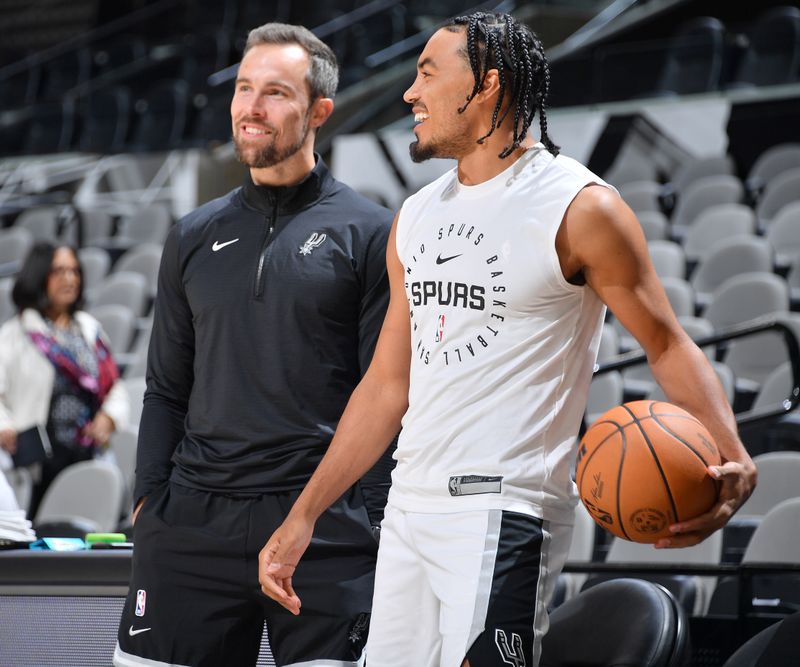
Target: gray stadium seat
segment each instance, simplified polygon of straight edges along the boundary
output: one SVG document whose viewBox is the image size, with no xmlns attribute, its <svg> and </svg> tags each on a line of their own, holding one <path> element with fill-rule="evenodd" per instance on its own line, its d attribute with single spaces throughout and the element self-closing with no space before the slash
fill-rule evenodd
<svg viewBox="0 0 800 667">
<path fill-rule="evenodd" d="M 12 317 L 16 314 L 16 308 L 11 298 L 11 292 L 13 288 L 14 280 L 10 278 L 0 278 L 0 325 Z"/>
<path fill-rule="evenodd" d="M 632 210 L 638 214 L 649 211 L 654 212 L 661 212 L 661 207 L 659 202 L 659 198 L 662 191 L 662 185 L 656 182 L 655 181 L 635 181 L 623 184 L 618 188 L 620 195 Z"/>
<path fill-rule="evenodd" d="M 733 160 L 730 155 L 718 155 L 692 159 L 682 164 L 672 176 L 670 184 L 678 194 L 688 189 L 696 182 L 706 177 L 724 175 L 733 175 L 735 171 Z"/>
<path fill-rule="evenodd" d="M 739 203 L 743 200 L 744 188 L 741 182 L 735 175 L 718 175 L 704 178 L 696 182 L 679 195 L 676 205 L 671 217 L 673 236 L 683 237 L 687 228 L 694 223 L 700 214 L 708 208 L 721 204 Z"/>
<path fill-rule="evenodd" d="M 59 473 L 45 493 L 35 518 L 35 524 L 51 522 L 75 520 L 92 523 L 98 532 L 114 532 L 119 522 L 124 493 L 124 480 L 118 467 L 103 461 L 91 460 L 72 464 Z"/>
<path fill-rule="evenodd" d="M 753 517 L 763 517 L 780 503 L 788 499 L 800 497 L 800 488 L 797 483 L 800 478 L 800 452 L 794 451 L 777 451 L 760 454 L 752 458 L 758 469 L 758 484 L 750 497 L 742 506 L 737 514 L 738 518 Z"/>
<path fill-rule="evenodd" d="M 768 229 L 772 221 L 777 215 L 779 211 L 792 202 L 800 201 L 800 168 L 793 168 L 776 176 L 766 184 L 764 191 L 756 206 L 756 212 L 759 224 L 764 229 Z"/>
<path fill-rule="evenodd" d="M 677 317 L 692 316 L 694 315 L 695 294 L 694 289 L 689 282 L 681 278 L 673 277 L 664 277 L 661 281 L 665 292 L 672 308 Z"/>
<path fill-rule="evenodd" d="M 164 205 L 154 204 L 143 208 L 134 214 L 127 216 L 120 221 L 120 231 L 112 238 L 111 243 L 113 247 L 127 249 L 139 244 L 148 243 L 163 245 L 173 221 L 169 211 Z"/>
<path fill-rule="evenodd" d="M 713 326 L 716 331 L 774 313 L 788 311 L 789 303 L 788 287 L 783 279 L 773 273 L 759 272 L 749 272 L 734 276 L 726 281 L 715 290 L 703 315 Z"/>
<path fill-rule="evenodd" d="M 762 238 L 749 235 L 740 235 L 719 242 L 697 267 L 690 280 L 695 290 L 697 303 L 702 306 L 708 303 L 714 290 L 728 279 L 744 272 L 770 272 L 773 268 L 773 253 L 769 242 Z"/>
<path fill-rule="evenodd" d="M 611 371 L 599 375 L 592 379 L 588 394 L 586 408 L 586 424 L 590 425 L 605 412 L 623 403 L 623 383 L 622 374 L 618 371 Z"/>
<path fill-rule="evenodd" d="M 776 265 L 784 267 L 790 265 L 800 257 L 800 199 L 785 206 L 775 215 L 766 231 L 766 237 L 774 249 Z"/>
<path fill-rule="evenodd" d="M 111 263 L 111 259 L 108 253 L 103 248 L 89 247 L 83 247 L 78 249 L 78 257 L 82 268 L 83 276 L 83 283 L 84 291 L 88 290 L 90 291 L 98 287 L 108 274 Z"/>
<path fill-rule="evenodd" d="M 99 321 L 109 341 L 111 351 L 116 358 L 121 358 L 128 353 L 136 331 L 137 317 L 129 308 L 123 305 L 110 303 L 93 307 L 88 311 Z"/>
<path fill-rule="evenodd" d="M 700 213 L 692 225 L 688 228 L 682 244 L 688 261 L 702 261 L 718 243 L 736 236 L 754 234 L 756 230 L 756 219 L 753 210 L 741 204 L 721 204 L 709 208 Z"/>
<path fill-rule="evenodd" d="M 648 241 L 668 239 L 669 234 L 669 224 L 668 220 L 664 214 L 658 211 L 639 211 L 636 214 L 645 236 Z"/>
<path fill-rule="evenodd" d="M 155 243 L 144 243 L 132 247 L 121 256 L 114 265 L 114 271 L 127 271 L 140 274 L 146 279 L 149 297 L 155 297 L 157 286 L 157 279 L 163 246 Z"/>
<path fill-rule="evenodd" d="M 37 241 L 49 241 L 54 242 L 58 240 L 60 207 L 43 206 L 27 209 L 20 214 L 15 222 L 15 226 L 28 230 Z"/>
<path fill-rule="evenodd" d="M 747 177 L 747 186 L 749 190 L 760 191 L 768 183 L 783 173 L 796 168 L 800 168 L 800 143 L 783 143 L 771 147 L 762 152 L 751 167 Z"/>
<path fill-rule="evenodd" d="M 657 274 L 662 280 L 667 277 L 679 278 L 684 279 L 686 270 L 686 262 L 684 250 L 679 244 L 672 241 L 664 240 L 662 241 L 656 240 L 648 242 L 648 247 L 649 253 Z"/>
<path fill-rule="evenodd" d="M 108 279 L 94 291 L 90 304 L 91 309 L 108 304 L 116 304 L 126 306 L 138 317 L 143 316 L 148 305 L 148 293 L 147 282 L 141 274 L 124 271 L 110 273 Z"/>
</svg>

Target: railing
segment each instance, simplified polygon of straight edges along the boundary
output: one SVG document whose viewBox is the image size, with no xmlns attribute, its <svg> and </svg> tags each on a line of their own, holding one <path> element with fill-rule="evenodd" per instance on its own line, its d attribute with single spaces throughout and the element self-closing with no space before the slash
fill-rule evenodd
<svg viewBox="0 0 800 667">
<path fill-rule="evenodd" d="M 769 331 L 777 331 L 783 334 L 792 370 L 792 388 L 789 395 L 778 409 L 748 410 L 736 415 L 738 426 L 747 426 L 774 419 L 792 412 L 800 403 L 800 343 L 793 329 L 777 316 L 768 316 L 718 331 L 713 335 L 696 339 L 695 343 L 701 348 Z M 634 350 L 597 365 L 595 369 L 595 375 L 618 370 L 647 362 L 646 354 L 639 350 Z"/>
</svg>

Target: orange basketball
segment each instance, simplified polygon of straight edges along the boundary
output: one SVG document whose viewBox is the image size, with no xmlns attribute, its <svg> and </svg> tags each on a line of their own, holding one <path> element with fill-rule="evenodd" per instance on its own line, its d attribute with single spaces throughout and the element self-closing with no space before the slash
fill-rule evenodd
<svg viewBox="0 0 800 667">
<path fill-rule="evenodd" d="M 668 525 L 702 515 L 716 503 L 719 485 L 707 472 L 706 465 L 720 465 L 720 455 L 711 435 L 701 423 L 685 410 L 666 402 L 642 400 L 623 404 L 606 412 L 587 430 L 580 443 L 576 467 L 576 481 L 580 498 L 595 521 L 616 536 L 636 542 L 652 543 L 670 534 Z"/>
</svg>

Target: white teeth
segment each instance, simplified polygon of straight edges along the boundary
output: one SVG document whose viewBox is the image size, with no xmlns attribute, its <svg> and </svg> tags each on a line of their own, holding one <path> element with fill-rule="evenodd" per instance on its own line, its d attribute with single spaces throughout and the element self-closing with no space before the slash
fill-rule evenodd
<svg viewBox="0 0 800 667">
<path fill-rule="evenodd" d="M 257 128 L 249 126 L 245 127 L 244 132 L 251 135 L 262 135 L 266 134 L 266 132 Z"/>
<path fill-rule="evenodd" d="M 422 122 L 428 119 L 429 115 L 425 113 L 421 112 L 419 112 L 415 114 L 414 118 L 416 122 Z"/>
</svg>

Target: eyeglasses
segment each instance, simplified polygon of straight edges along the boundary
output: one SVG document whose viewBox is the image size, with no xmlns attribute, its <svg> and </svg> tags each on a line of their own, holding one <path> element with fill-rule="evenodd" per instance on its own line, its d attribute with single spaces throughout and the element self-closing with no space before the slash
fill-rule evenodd
<svg viewBox="0 0 800 667">
<path fill-rule="evenodd" d="M 76 267 L 65 267 L 61 266 L 59 267 L 52 267 L 49 272 L 51 276 L 54 276 L 60 278 L 66 277 L 68 275 L 78 278 L 80 277 L 80 269 Z"/>
</svg>

